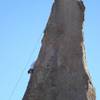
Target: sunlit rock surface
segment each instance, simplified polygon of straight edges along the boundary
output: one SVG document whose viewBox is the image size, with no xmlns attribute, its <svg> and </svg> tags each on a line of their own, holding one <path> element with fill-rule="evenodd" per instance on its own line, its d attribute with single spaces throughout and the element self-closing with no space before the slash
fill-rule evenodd
<svg viewBox="0 0 100 100">
<path fill-rule="evenodd" d="M 46 27 L 44 31 L 44 36 L 42 40 L 42 46 L 37 60 L 34 66 L 34 71 L 31 75 L 28 85 L 27 89 L 23 98 L 23 100 L 96 100 L 95 97 L 95 92 L 87 69 L 85 55 L 85 51 L 83 41 L 83 37 L 82 32 L 84 17 L 84 12 L 85 8 L 83 2 L 78 0 L 56 0 L 53 4 L 50 16 Z"/>
</svg>

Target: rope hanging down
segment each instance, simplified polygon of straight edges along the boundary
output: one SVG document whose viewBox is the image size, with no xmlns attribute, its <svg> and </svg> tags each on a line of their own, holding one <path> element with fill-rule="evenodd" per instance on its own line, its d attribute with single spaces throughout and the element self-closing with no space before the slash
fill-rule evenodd
<svg viewBox="0 0 100 100">
<path fill-rule="evenodd" d="M 25 71 L 27 66 L 28 66 L 29 63 L 35 50 L 34 48 L 30 55 L 28 59 L 26 64 L 25 65 L 25 66 L 22 71 L 14 87 L 11 93 L 11 95 L 10 95 L 8 100 L 11 100 L 14 94 L 19 83 L 20 82 Z M 42 33 L 37 40 L 38 41 L 41 39 L 42 35 Z M 36 41 L 36 43 L 37 43 L 37 42 Z M 36 46 L 35 45 L 35 47 L 36 47 Z"/>
</svg>

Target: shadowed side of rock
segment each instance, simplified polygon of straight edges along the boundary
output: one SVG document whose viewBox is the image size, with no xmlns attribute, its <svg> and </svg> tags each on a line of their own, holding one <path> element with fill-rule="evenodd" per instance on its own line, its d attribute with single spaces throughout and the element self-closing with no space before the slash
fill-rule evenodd
<svg viewBox="0 0 100 100">
<path fill-rule="evenodd" d="M 29 81 L 27 89 L 23 98 L 23 100 L 96 100 L 95 97 L 95 92 L 89 76 L 88 73 L 87 68 L 84 57 L 85 56 L 84 51 L 83 40 L 82 29 L 84 18 L 84 12 L 85 8 L 83 2 L 75 0 L 55 0 L 51 12 L 47 25 L 44 32 L 44 36 L 42 40 L 42 46 L 37 60 L 35 64 L 35 66 L 34 73 L 32 73 Z"/>
</svg>

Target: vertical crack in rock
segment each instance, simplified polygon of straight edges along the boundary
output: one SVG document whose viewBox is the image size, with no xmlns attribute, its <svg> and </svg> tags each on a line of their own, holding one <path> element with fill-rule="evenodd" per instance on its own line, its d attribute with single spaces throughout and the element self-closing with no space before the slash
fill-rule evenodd
<svg viewBox="0 0 100 100">
<path fill-rule="evenodd" d="M 88 73 L 85 58 L 85 52 L 84 48 L 82 31 L 84 18 L 84 12 L 85 8 L 83 2 L 78 0 L 55 0 L 53 4 L 50 16 L 44 32 L 44 36 L 42 40 L 42 46 L 37 60 L 34 66 L 35 66 L 34 73 L 32 73 L 29 81 L 27 89 L 23 98 L 23 100 L 96 100 L 95 97 L 95 91 L 93 85 L 92 85 L 90 77 Z"/>
</svg>

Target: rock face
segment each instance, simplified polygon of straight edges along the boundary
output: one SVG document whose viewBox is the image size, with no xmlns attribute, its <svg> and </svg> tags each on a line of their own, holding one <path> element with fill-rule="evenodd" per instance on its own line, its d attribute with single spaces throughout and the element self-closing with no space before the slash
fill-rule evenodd
<svg viewBox="0 0 100 100">
<path fill-rule="evenodd" d="M 95 92 L 89 76 L 88 73 L 86 64 L 85 59 L 85 55 L 83 42 L 82 29 L 84 18 L 84 12 L 85 8 L 82 1 L 76 0 L 55 0 L 53 4 L 52 10 L 46 28 L 44 32 L 44 36 L 42 42 L 42 46 L 37 60 L 34 66 L 34 73 L 31 74 L 30 80 L 25 94 L 23 98 L 23 100 L 96 100 L 95 97 Z"/>
</svg>

